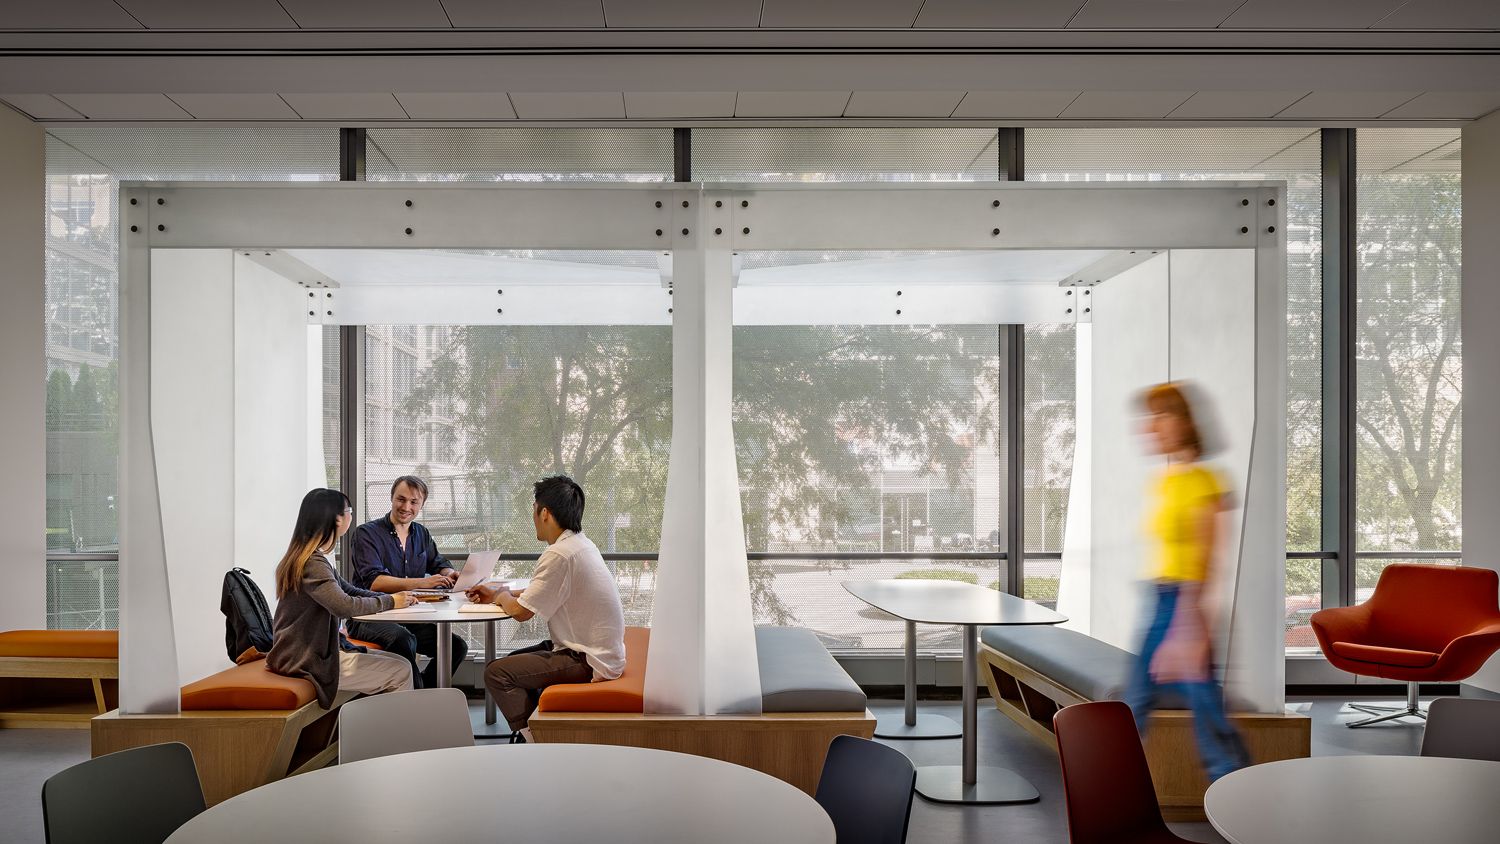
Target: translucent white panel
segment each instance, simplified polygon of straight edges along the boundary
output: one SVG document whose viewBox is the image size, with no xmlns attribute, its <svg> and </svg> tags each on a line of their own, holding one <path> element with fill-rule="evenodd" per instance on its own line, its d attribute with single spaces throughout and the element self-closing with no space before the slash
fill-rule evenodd
<svg viewBox="0 0 1500 844">
<path fill-rule="evenodd" d="M 568 128 L 501 128 L 369 129 L 367 135 L 367 176 L 368 180 L 481 181 L 583 181 L 588 180 L 671 181 L 673 170 L 673 134 L 666 129 Z"/>
<path fill-rule="evenodd" d="M 996 130 L 961 128 L 737 128 L 693 130 L 692 178 L 703 181 L 992 181 L 1000 179 Z"/>
</svg>

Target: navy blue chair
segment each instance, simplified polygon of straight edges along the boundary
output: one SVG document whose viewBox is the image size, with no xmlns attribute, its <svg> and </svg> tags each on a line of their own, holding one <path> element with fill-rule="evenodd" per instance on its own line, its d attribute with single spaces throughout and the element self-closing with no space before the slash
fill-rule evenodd
<svg viewBox="0 0 1500 844">
<path fill-rule="evenodd" d="M 839 735 L 831 741 L 814 798 L 829 815 L 835 826 L 838 844 L 905 844 L 916 777 L 915 767 L 903 753 L 876 742 L 848 735 Z"/>
<path fill-rule="evenodd" d="M 191 751 L 185 744 L 174 742 L 130 749 L 97 757 L 70 767 L 46 780 L 42 790 L 45 833 L 48 844 L 95 844 L 106 841 L 136 844 L 158 844 L 205 809 L 205 800 Z"/>
</svg>

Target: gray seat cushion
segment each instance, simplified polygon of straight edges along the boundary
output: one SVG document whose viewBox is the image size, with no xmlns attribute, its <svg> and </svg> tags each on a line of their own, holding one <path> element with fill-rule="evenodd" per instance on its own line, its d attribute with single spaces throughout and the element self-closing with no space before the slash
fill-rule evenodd
<svg viewBox="0 0 1500 844">
<path fill-rule="evenodd" d="M 982 629 L 980 636 L 982 642 L 1070 690 L 1091 700 L 1118 700 L 1123 698 L 1129 672 L 1136 658 L 1134 654 L 1079 632 L 1052 626 L 997 626 Z"/>
<path fill-rule="evenodd" d="M 868 701 L 865 695 L 811 631 L 799 628 L 779 627 L 756 627 L 756 639 L 764 712 L 795 712 L 864 711 Z"/>
</svg>

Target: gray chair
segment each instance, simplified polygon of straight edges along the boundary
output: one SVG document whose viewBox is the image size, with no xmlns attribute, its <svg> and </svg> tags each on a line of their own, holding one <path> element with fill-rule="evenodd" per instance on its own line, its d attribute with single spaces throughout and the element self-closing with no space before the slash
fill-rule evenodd
<svg viewBox="0 0 1500 844">
<path fill-rule="evenodd" d="M 158 844 L 205 809 L 205 800 L 191 751 L 185 744 L 175 742 L 135 748 L 101 756 L 70 767 L 44 781 L 42 792 L 45 836 L 48 844 L 93 844 L 106 841 L 136 844 Z"/>
<path fill-rule="evenodd" d="M 1445 697 L 1434 700 L 1429 707 L 1421 750 L 1421 756 L 1448 757 L 1500 762 L 1500 700 L 1491 700 Z"/>
<path fill-rule="evenodd" d="M 914 766 L 904 754 L 883 744 L 850 735 L 835 736 L 829 747 L 815 795 L 816 800 L 834 823 L 837 844 L 903 844 L 906 840 L 916 774 Z"/>
<path fill-rule="evenodd" d="M 360 760 L 418 751 L 475 745 L 466 697 L 462 690 L 451 688 L 435 688 L 385 693 L 352 701 L 339 708 L 339 764 L 346 764 Z"/>
</svg>

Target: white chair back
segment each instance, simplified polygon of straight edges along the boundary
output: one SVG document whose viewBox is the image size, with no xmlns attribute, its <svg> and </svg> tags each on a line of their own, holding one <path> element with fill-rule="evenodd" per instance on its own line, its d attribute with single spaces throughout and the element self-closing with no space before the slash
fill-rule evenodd
<svg viewBox="0 0 1500 844">
<path fill-rule="evenodd" d="M 443 688 L 392 692 L 359 699 L 345 704 L 339 710 L 339 764 L 345 764 L 365 759 L 418 751 L 452 747 L 473 746 L 474 740 L 466 696 L 460 689 Z"/>
</svg>

